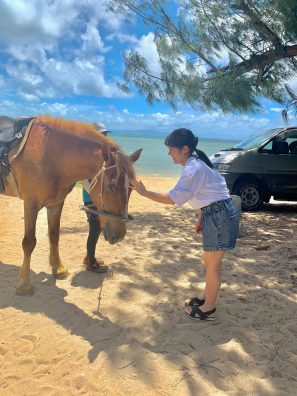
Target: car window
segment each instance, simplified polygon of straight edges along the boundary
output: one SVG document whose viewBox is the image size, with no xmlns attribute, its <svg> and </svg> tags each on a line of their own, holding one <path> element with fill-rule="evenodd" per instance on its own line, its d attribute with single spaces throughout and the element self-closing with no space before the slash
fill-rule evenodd
<svg viewBox="0 0 297 396">
<path fill-rule="evenodd" d="M 282 128 L 275 128 L 277 129 L 273 129 L 267 130 L 257 135 L 251 137 L 245 140 L 234 146 L 234 149 L 241 149 L 246 150 L 255 148 L 266 141 L 271 135 L 275 135 L 278 132 L 282 130 Z"/>
<path fill-rule="evenodd" d="M 287 141 L 292 140 L 297 140 L 297 130 L 293 129 L 292 130 L 288 130 L 283 133 L 284 134 L 278 135 L 280 136 Z"/>
<path fill-rule="evenodd" d="M 267 144 L 262 147 L 261 152 L 267 153 L 280 154 L 297 154 L 297 130 L 287 130 L 277 136 L 269 141 Z"/>
<path fill-rule="evenodd" d="M 261 151 L 270 152 L 272 151 L 272 144 L 273 140 L 271 140 L 264 146 L 263 147 Z"/>
<path fill-rule="evenodd" d="M 284 133 L 280 135 L 282 140 L 288 144 L 288 154 L 292 155 L 290 154 L 296 155 L 297 153 L 297 130 L 287 130 L 289 131 L 285 131 Z"/>
</svg>

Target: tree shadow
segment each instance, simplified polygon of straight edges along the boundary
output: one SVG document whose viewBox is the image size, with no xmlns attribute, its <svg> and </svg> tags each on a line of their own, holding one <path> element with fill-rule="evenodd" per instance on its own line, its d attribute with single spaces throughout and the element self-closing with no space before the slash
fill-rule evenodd
<svg viewBox="0 0 297 396">
<path fill-rule="evenodd" d="M 287 219 L 287 213 L 296 213 L 296 206 L 282 204 L 278 206 L 271 205 L 263 212 L 244 214 L 244 221 L 249 224 L 250 229 L 248 235 L 239 239 L 237 249 L 226 254 L 223 271 L 223 284 L 218 304 L 218 312 L 219 320 L 215 323 L 194 324 L 184 317 L 182 305 L 185 298 L 197 294 L 195 283 L 202 278 L 201 240 L 191 236 L 193 211 L 185 209 L 168 208 L 166 216 L 155 213 L 132 213 L 136 219 L 131 228 L 127 243 L 136 249 L 134 268 L 123 267 L 122 271 L 134 279 L 133 283 L 125 282 L 120 283 L 118 296 L 121 301 L 135 301 L 141 293 L 150 294 L 152 298 L 146 305 L 148 317 L 152 322 L 152 335 L 149 343 L 157 354 L 167 352 L 167 359 L 178 362 L 177 356 L 185 355 L 192 356 L 192 364 L 196 361 L 199 368 L 204 370 L 206 361 L 215 361 L 213 370 L 218 372 L 214 382 L 219 389 L 225 390 L 225 378 L 236 371 L 236 364 L 240 364 L 242 369 L 247 369 L 256 378 L 269 378 L 270 386 L 275 390 L 285 386 L 287 380 L 294 378 L 294 353 L 291 346 L 297 333 L 297 325 L 294 313 L 296 306 L 294 302 L 295 296 L 297 261 L 297 248 L 294 242 L 288 245 L 288 241 L 293 241 L 297 231 L 297 215 L 290 219 L 291 224 L 283 223 L 280 227 L 280 218 Z M 152 264 L 145 267 L 146 274 L 137 273 L 137 264 L 143 256 L 141 250 L 148 251 Z M 278 372 L 276 359 L 281 359 L 282 364 L 287 365 L 286 369 Z M 195 369 L 187 366 L 189 370 L 184 382 L 191 381 L 187 379 L 191 374 L 193 381 Z M 188 279 L 188 287 L 180 287 L 179 280 Z M 143 237 L 144 223 L 147 229 L 147 239 Z M 259 384 L 259 393 L 266 391 Z M 139 235 L 141 239 L 141 249 L 139 248 Z M 162 318 L 156 324 L 156 317 Z M 259 225 L 255 226 L 254 217 Z M 187 339 L 181 341 L 181 335 Z M 165 334 L 168 338 L 164 344 Z M 154 333 L 154 327 L 159 328 Z M 200 326 L 198 330 L 193 326 Z"/>
<path fill-rule="evenodd" d="M 141 337 L 133 336 L 140 330 L 139 326 L 132 333 L 130 327 L 124 327 L 113 321 L 107 316 L 98 311 L 91 316 L 75 304 L 65 300 L 68 296 L 67 291 L 58 287 L 56 282 L 45 272 L 37 273 L 31 270 L 31 277 L 34 284 L 38 284 L 34 296 L 30 297 L 19 296 L 15 295 L 15 290 L 13 286 L 17 277 L 18 269 L 17 265 L 0 262 L 0 284 L 1 288 L 0 295 L 0 306 L 1 310 L 11 306 L 17 311 L 32 314 L 40 313 L 53 320 L 73 335 L 81 337 L 91 345 L 88 355 L 89 362 L 93 362 L 101 352 L 106 352 L 115 370 L 120 370 L 125 368 L 121 363 L 127 361 L 137 365 L 138 370 L 143 374 L 145 380 L 152 383 L 153 379 L 154 361 L 150 356 L 167 356 L 170 361 L 179 363 L 182 368 L 184 355 L 178 356 L 175 350 L 172 354 L 169 345 L 165 348 L 163 340 L 158 344 L 153 345 L 149 342 L 144 341 Z M 162 323 L 158 323 L 159 330 L 156 334 L 156 342 L 163 326 L 168 332 L 170 327 L 167 319 Z M 85 272 L 77 278 L 79 284 L 84 284 L 83 277 L 90 278 Z M 121 350 L 122 346 L 129 346 L 129 350 Z M 104 281 L 104 276 L 100 276 L 99 284 Z M 198 389 L 200 385 L 196 384 L 193 388 Z"/>
<path fill-rule="evenodd" d="M 12 264 L 0 265 L 1 309 L 10 306 L 27 313 L 41 313 L 54 320 L 65 329 L 89 342 L 91 348 L 88 355 L 90 363 L 94 361 L 100 352 L 105 351 L 116 369 L 123 369 L 121 362 L 125 359 L 138 367 L 145 381 L 150 381 L 158 358 L 164 359 L 180 369 L 180 378 L 172 392 L 177 392 L 179 387 L 185 385 L 191 395 L 204 391 L 207 382 L 223 392 L 233 389 L 230 380 L 237 373 L 255 378 L 254 390 L 263 395 L 267 390 L 258 378 L 264 378 L 274 393 L 281 388 L 286 389 L 286 382 L 292 380 L 294 369 L 293 363 L 294 345 L 297 329 L 294 313 L 292 270 L 296 267 L 294 245 L 289 251 L 286 243 L 297 232 L 297 221 L 295 217 L 288 229 L 280 229 L 278 220 L 283 214 L 274 208 L 269 213 L 243 214 L 244 221 L 247 225 L 247 235 L 239 239 L 237 248 L 226 256 L 224 265 L 222 290 L 218 304 L 218 321 L 211 323 L 195 323 L 186 318 L 183 311 L 183 300 L 191 294 L 197 294 L 196 282 L 203 279 L 201 240 L 191 234 L 193 211 L 188 209 L 168 208 L 165 213 L 132 213 L 136 219 L 131 223 L 125 242 L 131 250 L 122 253 L 120 259 L 112 263 L 113 272 L 119 276 L 109 280 L 116 282 L 118 291 L 111 311 L 88 314 L 75 303 L 66 301 L 67 292 L 59 287 L 44 273 L 37 274 L 32 272 L 34 282 L 38 282 L 36 293 L 32 298 L 16 297 L 12 283 L 16 281 L 18 268 Z M 100 289 L 108 278 L 103 275 L 84 272 L 73 275 L 71 286 L 90 292 Z M 142 261 L 148 262 L 148 254 L 152 263 L 144 265 L 141 272 L 136 270 Z M 129 350 L 122 350 L 122 346 L 129 346 Z M 255 227 L 255 218 L 260 227 Z M 143 323 L 143 311 L 146 319 Z"/>
</svg>

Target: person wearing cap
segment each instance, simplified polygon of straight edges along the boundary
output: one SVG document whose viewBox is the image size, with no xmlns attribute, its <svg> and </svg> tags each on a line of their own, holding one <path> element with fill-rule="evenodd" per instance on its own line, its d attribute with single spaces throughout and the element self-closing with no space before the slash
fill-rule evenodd
<svg viewBox="0 0 297 396">
<path fill-rule="evenodd" d="M 98 273 L 103 273 L 108 270 L 108 266 L 104 266 L 102 261 L 98 261 L 95 256 L 96 247 L 101 231 L 100 227 L 100 223 L 97 215 L 90 213 L 86 212 L 88 224 L 89 224 L 89 231 L 87 239 L 86 250 L 86 255 L 84 258 L 83 263 L 86 267 L 87 270 Z M 90 184 L 91 180 L 84 180 L 81 182 L 83 186 L 83 199 L 84 205 L 90 207 L 94 207 L 93 203 L 90 196 L 89 189 Z M 92 124 L 96 130 L 106 136 L 110 131 L 106 128 L 104 124 L 100 122 L 95 122 Z"/>
<path fill-rule="evenodd" d="M 95 122 L 92 124 L 95 128 L 95 129 L 104 135 L 107 136 L 108 133 L 111 133 L 111 131 L 107 129 L 103 123 L 99 122 Z"/>
</svg>

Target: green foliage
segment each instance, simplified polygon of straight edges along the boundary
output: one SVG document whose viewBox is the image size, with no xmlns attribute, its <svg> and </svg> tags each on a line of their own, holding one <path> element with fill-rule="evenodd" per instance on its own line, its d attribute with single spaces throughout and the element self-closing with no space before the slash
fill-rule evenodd
<svg viewBox="0 0 297 396">
<path fill-rule="evenodd" d="M 297 73 L 297 0 L 178 0 L 174 1 L 154 0 L 109 0 L 114 11 L 124 13 L 130 18 L 136 16 L 151 27 L 155 35 L 155 44 L 159 57 L 160 73 L 152 72 L 146 60 L 135 51 L 125 55 L 126 66 L 124 87 L 127 92 L 128 83 L 133 83 L 141 94 L 145 95 L 149 104 L 162 99 L 174 105 L 180 100 L 194 107 L 201 106 L 208 109 L 220 108 L 225 112 L 236 111 L 256 111 L 260 106 L 257 98 L 261 96 L 284 103 L 284 82 Z"/>
<path fill-rule="evenodd" d="M 285 87 L 287 92 L 289 96 L 289 100 L 288 98 L 285 103 L 285 107 L 282 112 L 282 115 L 285 122 L 288 122 L 289 115 L 289 111 L 292 110 L 295 116 L 297 116 L 297 95 L 292 91 L 290 87 L 286 84 Z"/>
</svg>

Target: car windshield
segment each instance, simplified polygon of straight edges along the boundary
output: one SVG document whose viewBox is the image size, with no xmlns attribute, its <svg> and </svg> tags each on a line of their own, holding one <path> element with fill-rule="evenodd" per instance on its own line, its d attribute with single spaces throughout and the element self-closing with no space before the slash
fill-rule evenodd
<svg viewBox="0 0 297 396">
<path fill-rule="evenodd" d="M 252 149 L 257 147 L 263 143 L 271 137 L 272 137 L 282 130 L 284 128 L 277 128 L 275 129 L 270 129 L 253 136 L 252 136 L 236 145 L 231 149 L 234 150 L 245 150 Z"/>
</svg>

